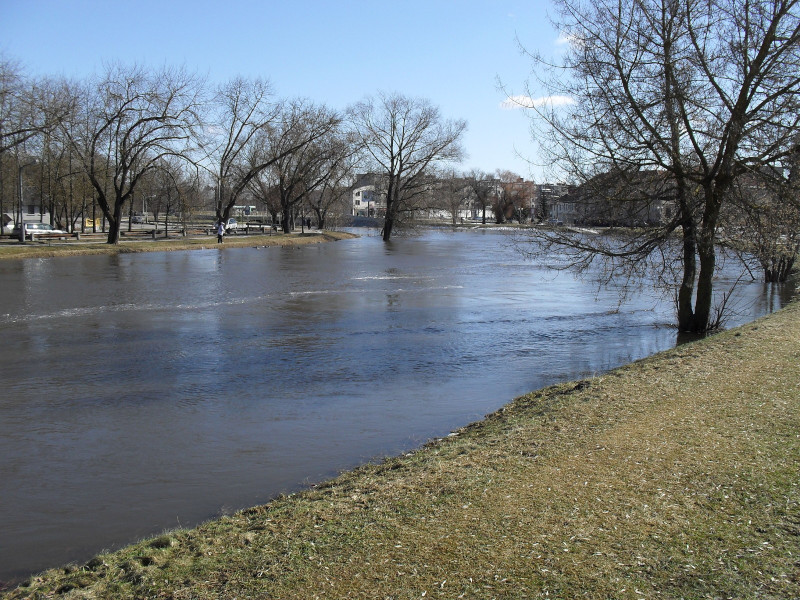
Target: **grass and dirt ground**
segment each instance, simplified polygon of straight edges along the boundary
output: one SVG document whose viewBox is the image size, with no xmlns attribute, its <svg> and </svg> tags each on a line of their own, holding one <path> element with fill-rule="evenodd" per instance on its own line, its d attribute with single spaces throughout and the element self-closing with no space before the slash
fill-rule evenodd
<svg viewBox="0 0 800 600">
<path fill-rule="evenodd" d="M 84 563 L 46 571 L 6 594 L 6 598 L 158 598 L 185 599 L 238 598 L 474 598 L 670 598 L 800 598 L 800 304 L 795 303 L 780 312 L 740 328 L 668 351 L 591 379 L 557 385 L 520 397 L 489 417 L 408 454 L 359 468 L 311 489 L 186 530 L 172 531 Z"/>
</svg>

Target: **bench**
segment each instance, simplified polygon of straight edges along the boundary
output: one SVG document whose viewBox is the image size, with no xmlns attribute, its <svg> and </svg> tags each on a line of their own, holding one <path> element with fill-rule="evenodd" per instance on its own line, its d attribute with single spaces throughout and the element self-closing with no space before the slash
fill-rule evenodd
<svg viewBox="0 0 800 600">
<path fill-rule="evenodd" d="M 94 240 L 107 239 L 108 234 L 103 232 L 97 231 L 99 232 L 87 231 L 83 233 L 78 231 L 73 234 L 78 241 L 85 240 Z"/>
<path fill-rule="evenodd" d="M 277 231 L 277 225 L 263 224 L 250 224 L 248 223 L 234 231 L 235 234 L 244 229 L 244 235 L 249 235 L 252 229 L 256 232 L 263 234 L 267 232 L 271 235 L 273 231 Z"/>
<path fill-rule="evenodd" d="M 261 234 L 268 233 L 271 235 L 273 231 L 277 233 L 278 229 L 278 224 L 254 224 L 246 223 L 248 224 L 241 225 L 236 229 L 229 233 L 237 234 L 244 233 L 244 235 L 248 235 L 252 232 Z"/>
<path fill-rule="evenodd" d="M 44 233 L 39 233 L 31 232 L 28 237 L 32 242 L 37 241 L 59 239 L 67 239 L 75 236 L 78 234 L 65 233 L 67 232 L 57 233 L 52 232 Z"/>
<path fill-rule="evenodd" d="M 165 231 L 162 229 L 155 229 L 149 230 L 120 231 L 120 238 L 150 238 L 154 240 L 160 235 L 165 235 Z M 173 229 L 169 228 L 166 233 L 169 234 L 175 234 L 183 236 L 186 236 L 186 229 Z"/>
<path fill-rule="evenodd" d="M 124 231 L 120 231 L 120 238 L 147 238 L 156 239 L 156 237 L 158 232 L 155 228 L 151 230 L 140 230 Z"/>
</svg>

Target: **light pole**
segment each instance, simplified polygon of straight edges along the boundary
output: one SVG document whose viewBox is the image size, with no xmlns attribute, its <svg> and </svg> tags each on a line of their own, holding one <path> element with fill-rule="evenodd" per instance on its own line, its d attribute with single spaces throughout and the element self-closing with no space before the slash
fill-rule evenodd
<svg viewBox="0 0 800 600">
<path fill-rule="evenodd" d="M 23 245 L 25 242 L 25 236 L 23 218 L 23 192 L 22 173 L 25 168 L 29 166 L 35 165 L 37 161 L 33 159 L 33 161 L 25 163 L 19 166 L 18 171 L 18 181 L 19 203 L 19 217 L 18 221 L 19 235 L 19 240 Z"/>
</svg>

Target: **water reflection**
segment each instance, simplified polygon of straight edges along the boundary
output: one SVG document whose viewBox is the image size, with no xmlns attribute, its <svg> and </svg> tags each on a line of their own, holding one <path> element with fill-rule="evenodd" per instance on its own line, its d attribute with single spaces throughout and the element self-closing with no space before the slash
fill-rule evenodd
<svg viewBox="0 0 800 600">
<path fill-rule="evenodd" d="M 620 307 L 615 291 L 544 270 L 509 251 L 501 234 L 491 232 L 431 233 L 383 244 L 378 237 L 298 248 L 234 249 L 0 262 L 0 366 L 5 395 L 0 398 L 0 532 L 0 579 L 76 559 L 179 525 L 187 526 L 221 512 L 254 504 L 377 456 L 394 454 L 481 417 L 517 395 L 558 380 L 590 376 L 668 347 L 676 341 L 671 304 L 647 293 Z M 750 307 L 736 318 L 741 322 L 783 304 L 789 292 L 755 283 L 739 286 L 736 300 Z"/>
</svg>

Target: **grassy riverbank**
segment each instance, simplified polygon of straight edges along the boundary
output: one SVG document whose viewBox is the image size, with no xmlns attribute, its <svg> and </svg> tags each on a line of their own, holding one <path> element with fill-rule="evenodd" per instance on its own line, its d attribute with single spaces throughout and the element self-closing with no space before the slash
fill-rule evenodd
<svg viewBox="0 0 800 600">
<path fill-rule="evenodd" d="M 216 244 L 216 236 L 158 238 L 157 240 L 123 240 L 117 245 L 112 245 L 101 242 L 55 241 L 48 243 L 28 242 L 24 244 L 6 241 L 0 244 L 0 259 L 36 258 L 99 254 L 110 254 L 201 249 L 223 249 L 233 247 L 253 247 L 299 245 L 317 243 L 351 238 L 356 236 L 348 233 L 334 231 L 316 232 L 304 233 L 260 235 L 227 235 L 223 244 Z"/>
<path fill-rule="evenodd" d="M 558 385 L 521 397 L 488 418 L 410 454 L 351 471 L 324 485 L 187 530 L 171 532 L 77 566 L 51 570 L 8 593 L 7 598 L 421 598 L 800 598 L 800 304 L 796 303 L 781 312 L 741 328 L 661 354 L 589 380 Z"/>
</svg>

